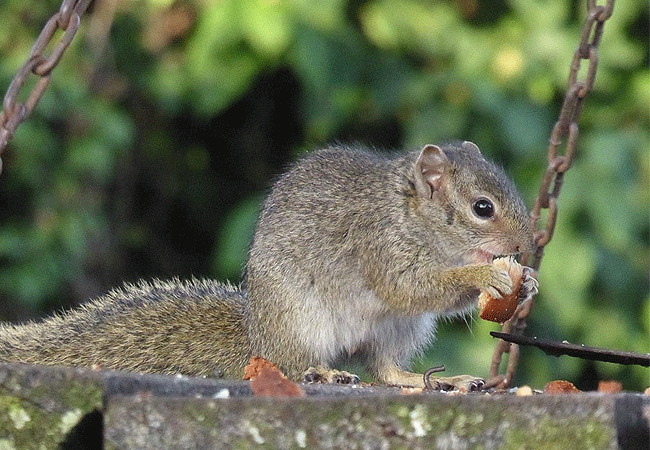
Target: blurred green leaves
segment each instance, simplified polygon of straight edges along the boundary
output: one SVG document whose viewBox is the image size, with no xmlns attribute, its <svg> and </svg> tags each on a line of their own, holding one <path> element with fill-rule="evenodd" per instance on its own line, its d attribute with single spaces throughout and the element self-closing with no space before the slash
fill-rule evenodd
<svg viewBox="0 0 650 450">
<path fill-rule="evenodd" d="M 333 1 L 287 0 L 246 0 L 194 1 L 144 0 L 111 7 L 110 2 L 95 2 L 74 42 L 54 72 L 52 83 L 32 117 L 22 124 L 3 157 L 6 167 L 0 178 L 0 298 L 6 318 L 17 318 L 80 301 L 120 282 L 143 276 L 199 275 L 235 279 L 242 268 L 263 191 L 292 155 L 335 141 L 408 148 L 454 139 L 471 140 L 507 168 L 531 206 L 546 164 L 547 139 L 563 98 L 571 57 L 580 38 L 585 2 L 523 0 L 462 2 L 410 0 Z M 618 2 L 605 28 L 594 90 L 585 102 L 580 125 L 579 155 L 565 179 L 555 236 L 547 248 L 540 274 L 540 292 L 526 332 L 541 337 L 642 352 L 650 351 L 649 243 L 650 179 L 650 140 L 647 5 L 640 1 Z M 420 365 L 445 362 L 449 371 L 485 375 L 494 343 L 487 335 L 493 324 L 471 321 L 441 325 L 439 339 Z M 0 86 L 5 90 L 46 19 L 58 9 L 58 2 L 6 1 L 0 11 L 0 18 L 6 26 L 0 38 Z M 622 378 L 628 390 L 649 384 L 647 372 L 604 364 L 591 366 L 568 358 L 553 359 L 525 349 L 519 380 L 539 387 L 552 378 Z"/>
<path fill-rule="evenodd" d="M 254 233 L 254 226 L 261 208 L 263 199 L 258 195 L 241 202 L 230 211 L 224 218 L 224 224 L 217 238 L 215 253 L 215 257 L 212 263 L 213 270 L 223 277 L 237 282 L 243 271 L 248 249 Z"/>
</svg>

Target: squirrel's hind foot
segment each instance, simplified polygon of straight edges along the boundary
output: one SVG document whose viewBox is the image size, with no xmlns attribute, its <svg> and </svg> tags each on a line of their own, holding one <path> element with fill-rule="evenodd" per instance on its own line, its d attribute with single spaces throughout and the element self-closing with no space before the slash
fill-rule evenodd
<svg viewBox="0 0 650 450">
<path fill-rule="evenodd" d="M 345 384 L 357 384 L 360 382 L 360 378 L 356 375 L 348 372 L 329 368 L 322 366 L 315 367 L 311 367 L 304 372 L 303 377 L 304 382 L 311 383 Z"/>
<path fill-rule="evenodd" d="M 432 389 L 440 391 L 450 391 L 455 390 L 467 392 L 480 391 L 485 384 L 485 379 L 480 378 L 469 375 L 457 375 L 459 376 L 434 378 L 429 380 Z"/>
<path fill-rule="evenodd" d="M 429 379 L 430 389 L 441 391 L 450 391 L 454 390 L 466 392 L 477 391 L 481 390 L 485 383 L 484 379 L 468 375 L 459 375 L 450 377 L 432 377 Z M 409 386 L 423 388 L 427 388 L 424 379 L 424 375 L 410 372 L 404 371 L 396 367 L 385 367 L 380 372 L 380 378 L 382 382 L 389 385 L 404 386 Z"/>
</svg>

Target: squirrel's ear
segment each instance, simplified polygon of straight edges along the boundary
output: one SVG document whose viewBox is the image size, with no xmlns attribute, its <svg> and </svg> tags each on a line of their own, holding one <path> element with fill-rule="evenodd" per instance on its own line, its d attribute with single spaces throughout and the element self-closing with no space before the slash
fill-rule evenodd
<svg viewBox="0 0 650 450">
<path fill-rule="evenodd" d="M 432 198 L 434 192 L 440 189 L 442 182 L 442 176 L 449 161 L 447 157 L 439 147 L 434 145 L 427 145 L 422 149 L 414 167 L 414 173 L 416 190 L 419 196 L 427 198 Z"/>
<path fill-rule="evenodd" d="M 482 157 L 482 154 L 478 146 L 472 142 L 468 141 L 464 141 L 461 145 L 461 149 L 462 148 L 466 150 L 474 152 Z"/>
</svg>

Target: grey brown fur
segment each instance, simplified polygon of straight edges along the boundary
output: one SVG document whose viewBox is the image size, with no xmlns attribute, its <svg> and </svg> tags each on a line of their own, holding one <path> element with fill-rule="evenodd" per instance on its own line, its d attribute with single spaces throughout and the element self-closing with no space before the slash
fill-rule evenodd
<svg viewBox="0 0 650 450">
<path fill-rule="evenodd" d="M 532 241 L 532 227 L 517 190 L 501 169 L 486 161 L 474 144 L 466 143 L 443 147 L 427 146 L 421 151 L 389 157 L 357 149 L 331 148 L 315 152 L 298 162 L 276 182 L 261 211 L 250 253 L 242 290 L 210 281 L 143 283 L 117 290 L 78 309 L 40 322 L 0 328 L 0 360 L 85 366 L 153 372 L 216 375 L 239 378 L 251 354 L 267 358 L 296 380 L 309 366 L 327 367 L 343 354 L 362 353 L 372 374 L 382 383 L 421 385 L 421 376 L 403 370 L 410 360 L 433 336 L 437 318 L 467 313 L 475 304 L 480 289 L 498 296 L 512 290 L 509 276 L 491 265 L 492 256 L 527 251 Z M 487 199 L 494 205 L 494 216 L 487 220 L 472 212 L 477 199 Z"/>
<path fill-rule="evenodd" d="M 125 286 L 69 312 L 51 317 L 42 322 L 19 325 L 2 325 L 0 329 L 0 360 L 38 364 L 79 366 L 171 374 L 177 373 L 241 378 L 240 370 L 250 358 L 249 345 L 243 326 L 243 315 L 246 299 L 245 295 L 234 287 L 209 281 L 192 280 L 188 281 L 171 280 L 167 282 L 157 281 Z"/>
</svg>

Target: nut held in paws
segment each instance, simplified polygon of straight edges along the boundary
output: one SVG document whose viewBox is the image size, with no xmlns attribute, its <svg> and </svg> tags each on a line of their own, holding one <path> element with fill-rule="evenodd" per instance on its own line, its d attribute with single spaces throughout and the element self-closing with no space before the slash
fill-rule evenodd
<svg viewBox="0 0 650 450">
<path fill-rule="evenodd" d="M 493 261 L 493 265 L 498 268 L 507 271 L 513 283 L 512 293 L 500 298 L 495 298 L 482 290 L 479 296 L 478 303 L 480 310 L 479 318 L 486 320 L 499 323 L 503 323 L 512 317 L 516 308 L 519 303 L 519 293 L 522 282 L 524 267 L 511 257 L 498 258 Z"/>
</svg>

